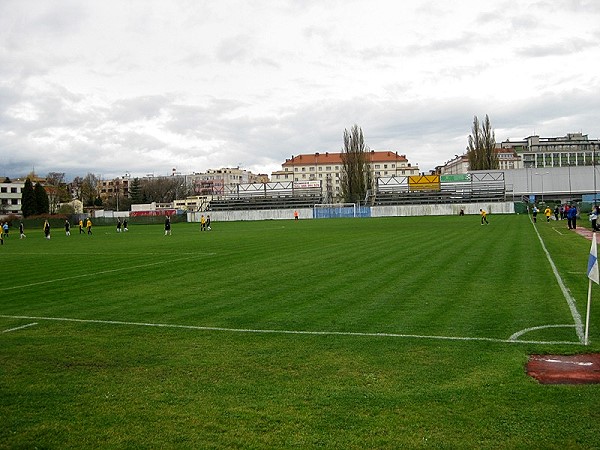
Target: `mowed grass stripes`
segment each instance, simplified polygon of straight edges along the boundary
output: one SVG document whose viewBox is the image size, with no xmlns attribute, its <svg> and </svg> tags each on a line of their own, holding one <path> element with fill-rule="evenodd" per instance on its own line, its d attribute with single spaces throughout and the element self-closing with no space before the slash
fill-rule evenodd
<svg viewBox="0 0 600 450">
<path fill-rule="evenodd" d="M 173 236 L 165 236 L 161 226 L 131 224 L 129 233 L 117 234 L 112 227 L 96 227 L 92 237 L 55 231 L 49 242 L 33 229 L 23 241 L 11 236 L 2 249 L 4 280 L 0 289 L 0 330 L 38 323 L 22 329 L 0 334 L 2 372 L 0 446 L 5 447 L 268 448 L 397 448 L 403 446 L 507 448 L 522 447 L 593 448 L 599 431 L 597 386 L 540 386 L 523 373 L 529 352 L 580 352 L 598 349 L 600 308 L 592 308 L 591 347 L 579 345 L 574 320 L 528 216 L 490 216 L 490 226 L 481 226 L 477 217 L 424 217 L 215 223 L 211 232 L 200 233 L 198 224 L 173 224 Z M 590 242 L 569 231 L 560 221 L 535 225 L 583 318 L 587 291 L 586 265 Z M 101 323 L 104 321 L 249 330 L 316 332 L 325 334 L 268 334 Z M 505 343 L 511 335 L 527 328 L 566 325 L 533 330 L 519 338 L 527 343 Z M 67 322 L 50 318 L 87 320 L 101 322 Z M 44 319 L 15 319 L 17 315 Z"/>
</svg>

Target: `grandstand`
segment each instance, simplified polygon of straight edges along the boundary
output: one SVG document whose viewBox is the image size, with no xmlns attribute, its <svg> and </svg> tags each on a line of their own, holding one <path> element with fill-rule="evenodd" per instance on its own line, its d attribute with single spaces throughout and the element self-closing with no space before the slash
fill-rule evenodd
<svg viewBox="0 0 600 450">
<path fill-rule="evenodd" d="M 503 172 L 473 174 L 423 176 L 381 177 L 377 179 L 377 191 L 371 202 L 371 206 L 417 204 L 442 204 L 491 202 L 503 202 L 509 200 Z"/>
<path fill-rule="evenodd" d="M 244 210 L 269 209 L 285 209 L 304 208 L 311 207 L 316 204 L 322 203 L 323 199 L 322 192 L 322 186 L 320 181 L 297 182 L 287 181 L 283 182 L 259 183 L 239 184 L 235 192 L 232 192 L 219 199 L 212 199 L 208 208 L 213 211 Z"/>
<path fill-rule="evenodd" d="M 428 175 L 379 177 L 376 181 L 376 189 L 361 203 L 365 206 L 474 203 L 483 202 L 502 202 L 512 200 L 512 194 L 507 192 L 503 171 L 454 175 Z M 322 183 L 318 181 L 296 182 L 286 181 L 282 182 L 239 184 L 234 192 L 229 193 L 221 198 L 211 200 L 208 210 L 215 211 L 310 208 L 325 202 Z"/>
</svg>

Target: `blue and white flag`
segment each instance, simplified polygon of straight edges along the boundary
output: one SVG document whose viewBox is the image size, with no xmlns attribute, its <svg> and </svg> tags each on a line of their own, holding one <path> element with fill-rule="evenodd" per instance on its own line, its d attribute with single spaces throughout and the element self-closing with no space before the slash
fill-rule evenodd
<svg viewBox="0 0 600 450">
<path fill-rule="evenodd" d="M 588 278 L 598 284 L 600 284 L 600 277 L 598 264 L 597 257 L 597 252 L 596 233 L 593 233 L 592 245 L 591 248 L 588 263 L 587 274 Z"/>
</svg>

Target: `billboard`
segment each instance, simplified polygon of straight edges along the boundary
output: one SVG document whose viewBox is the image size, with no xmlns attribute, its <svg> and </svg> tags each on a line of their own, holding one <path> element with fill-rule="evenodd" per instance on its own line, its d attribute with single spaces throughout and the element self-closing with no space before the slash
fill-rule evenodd
<svg viewBox="0 0 600 450">
<path fill-rule="evenodd" d="M 440 175 L 417 175 L 415 176 L 408 176 L 409 191 L 440 191 Z"/>
</svg>

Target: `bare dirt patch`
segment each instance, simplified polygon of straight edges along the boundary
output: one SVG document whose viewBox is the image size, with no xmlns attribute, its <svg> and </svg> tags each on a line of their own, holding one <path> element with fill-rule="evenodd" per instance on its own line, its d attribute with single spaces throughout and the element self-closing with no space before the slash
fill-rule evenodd
<svg viewBox="0 0 600 450">
<path fill-rule="evenodd" d="M 593 353 L 591 354 L 567 355 L 530 355 L 526 368 L 527 374 L 537 380 L 542 384 L 600 384 L 600 353 Z"/>
</svg>

